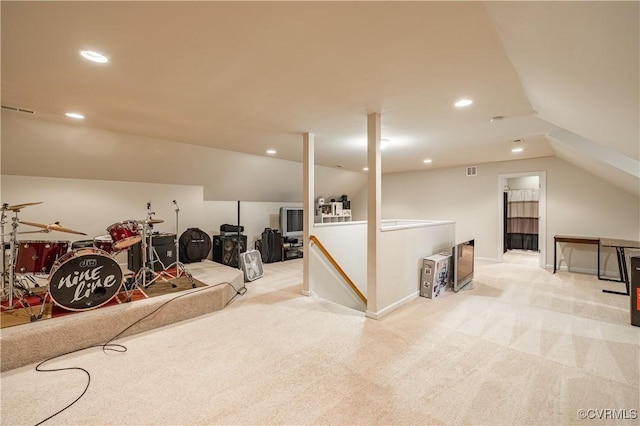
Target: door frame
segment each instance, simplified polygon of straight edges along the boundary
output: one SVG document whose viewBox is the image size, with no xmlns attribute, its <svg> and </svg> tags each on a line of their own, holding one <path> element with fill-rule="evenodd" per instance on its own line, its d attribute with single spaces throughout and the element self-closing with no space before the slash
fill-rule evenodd
<svg viewBox="0 0 640 426">
<path fill-rule="evenodd" d="M 534 171 L 530 172 L 508 173 L 498 175 L 498 246 L 497 261 L 503 263 L 504 241 L 504 208 L 503 193 L 509 178 L 513 178 L 529 176 L 538 176 L 540 189 L 539 195 L 538 238 L 539 253 L 538 262 L 538 266 L 546 269 L 546 176 L 546 171 Z"/>
</svg>

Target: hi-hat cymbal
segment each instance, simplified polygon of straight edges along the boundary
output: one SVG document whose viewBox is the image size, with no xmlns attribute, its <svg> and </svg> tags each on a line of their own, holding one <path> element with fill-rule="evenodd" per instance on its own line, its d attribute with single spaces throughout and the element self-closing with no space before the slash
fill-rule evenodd
<svg viewBox="0 0 640 426">
<path fill-rule="evenodd" d="M 30 222 L 20 221 L 19 223 L 37 227 L 42 228 L 46 230 L 46 232 L 52 231 L 56 231 L 75 234 L 82 235 L 88 235 L 85 233 L 81 232 L 62 227 L 58 222 L 51 224 L 42 224 Z"/>
<path fill-rule="evenodd" d="M 149 224 L 159 224 L 164 222 L 164 220 L 160 219 L 149 219 L 145 221 L 145 222 Z"/>
<path fill-rule="evenodd" d="M 25 207 L 30 206 L 41 204 L 44 202 L 32 202 L 30 203 L 26 203 L 9 206 L 5 207 L 7 208 L 2 208 L 2 210 L 11 211 L 18 211 Z"/>
</svg>

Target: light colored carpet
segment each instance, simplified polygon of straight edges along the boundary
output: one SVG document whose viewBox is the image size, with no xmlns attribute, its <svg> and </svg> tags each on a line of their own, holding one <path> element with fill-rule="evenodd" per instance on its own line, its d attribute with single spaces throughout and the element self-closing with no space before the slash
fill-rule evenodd
<svg viewBox="0 0 640 426">
<path fill-rule="evenodd" d="M 625 410 L 629 418 L 640 408 L 640 328 L 629 325 L 629 297 L 601 293 L 601 288 L 616 288 L 622 284 L 598 281 L 596 277 L 565 272 L 554 274 L 531 265 L 477 263 L 475 289 L 434 299 L 419 298 L 378 321 L 365 318 L 362 314 L 301 293 L 302 259 L 264 265 L 265 277 L 247 284 L 248 293 L 238 297 L 224 310 L 121 339 L 128 349 L 127 353 L 104 353 L 96 348 L 54 360 L 48 367 L 83 367 L 91 373 L 91 386 L 78 403 L 45 424 L 126 424 L 137 425 L 202 424 L 570 424 L 637 424 L 637 420 L 580 420 L 578 410 Z M 39 373 L 29 366 L 2 373 L 2 424 L 35 424 L 74 400 L 83 391 L 87 377 L 79 371 Z"/>
</svg>

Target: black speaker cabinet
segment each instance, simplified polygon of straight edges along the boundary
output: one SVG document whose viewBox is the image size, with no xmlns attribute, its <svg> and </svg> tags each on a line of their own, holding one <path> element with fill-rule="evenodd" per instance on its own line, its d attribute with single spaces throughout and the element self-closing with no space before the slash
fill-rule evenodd
<svg viewBox="0 0 640 426">
<path fill-rule="evenodd" d="M 247 235 L 230 235 L 214 235 L 212 239 L 212 261 L 233 267 L 238 267 L 238 243 L 240 246 L 240 253 L 246 252 L 247 242 Z"/>
<path fill-rule="evenodd" d="M 630 269 L 631 267 L 630 276 L 630 319 L 632 325 L 640 327 L 640 256 L 632 256 L 630 259 Z"/>
<path fill-rule="evenodd" d="M 263 263 L 267 263 L 278 262 L 282 260 L 282 236 L 279 231 L 266 228 L 262 234 L 261 247 L 260 251 L 261 253 Z"/>
<path fill-rule="evenodd" d="M 160 271 L 164 268 L 177 261 L 176 260 L 175 234 L 158 234 L 152 236 L 152 245 L 157 257 L 154 254 L 154 260 L 156 260 L 153 265 L 154 272 Z M 128 269 L 136 273 L 140 268 L 142 264 L 141 242 L 129 247 L 128 252 Z M 147 253 L 147 259 L 149 256 L 148 251 Z"/>
</svg>

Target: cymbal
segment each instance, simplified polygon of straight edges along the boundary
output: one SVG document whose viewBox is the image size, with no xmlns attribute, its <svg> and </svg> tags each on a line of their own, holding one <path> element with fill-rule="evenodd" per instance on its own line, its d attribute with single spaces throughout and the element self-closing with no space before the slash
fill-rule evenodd
<svg viewBox="0 0 640 426">
<path fill-rule="evenodd" d="M 145 222 L 149 224 L 159 224 L 164 222 L 164 220 L 160 219 L 149 219 L 145 221 Z"/>
<path fill-rule="evenodd" d="M 2 208 L 2 210 L 12 211 L 16 211 L 20 210 L 25 207 L 30 206 L 41 204 L 44 202 L 30 202 L 32 203 L 27 203 L 19 204 L 11 206 L 7 206 L 6 208 Z"/>
<path fill-rule="evenodd" d="M 82 235 L 88 235 L 85 233 L 81 232 L 62 227 L 58 222 L 51 224 L 45 225 L 47 224 L 42 224 L 30 222 L 20 221 L 19 223 L 37 227 L 42 228 L 46 230 L 46 232 L 52 231 L 56 231 L 75 234 Z"/>
</svg>

